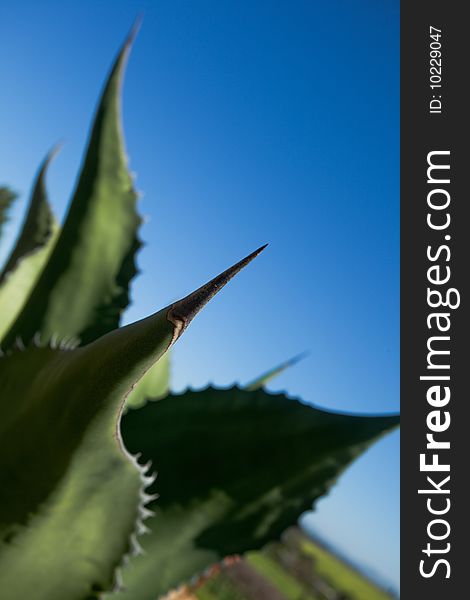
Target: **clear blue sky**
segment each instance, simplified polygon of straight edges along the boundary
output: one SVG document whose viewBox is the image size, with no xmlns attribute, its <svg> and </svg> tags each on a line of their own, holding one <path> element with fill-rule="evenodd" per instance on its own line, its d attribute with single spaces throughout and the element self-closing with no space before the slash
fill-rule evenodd
<svg viewBox="0 0 470 600">
<path fill-rule="evenodd" d="M 11 183 L 23 196 L 15 214 L 19 217 L 37 164 L 57 140 L 66 142 L 50 173 L 49 185 L 55 210 L 62 216 L 69 197 L 98 93 L 113 56 L 137 13 L 143 12 L 144 23 L 131 56 L 124 93 L 124 118 L 128 150 L 139 189 L 145 191 L 140 210 L 150 218 L 141 234 L 147 243 L 138 260 L 143 273 L 133 287 L 134 304 L 127 313 L 127 321 L 139 318 L 190 291 L 264 242 L 271 247 L 206 309 L 174 350 L 174 388 L 246 381 L 299 351 L 310 350 L 309 358 L 282 376 L 272 386 L 328 408 L 371 413 L 398 411 L 399 403 L 399 1 L 313 1 L 127 0 L 69 1 L 3 3 L 0 12 L 0 70 L 2 77 L 0 124 L 0 180 Z M 399 545 L 399 434 L 394 432 L 358 461 L 306 522 L 354 557 L 398 585 Z"/>
</svg>

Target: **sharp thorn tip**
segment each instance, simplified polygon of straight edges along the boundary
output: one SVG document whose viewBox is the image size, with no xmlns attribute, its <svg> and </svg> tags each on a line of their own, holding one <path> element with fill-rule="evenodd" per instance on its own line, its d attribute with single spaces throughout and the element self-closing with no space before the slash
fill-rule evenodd
<svg viewBox="0 0 470 600">
<path fill-rule="evenodd" d="M 173 342 L 179 337 L 199 311 L 237 274 L 255 258 L 266 248 L 267 244 L 265 244 L 229 268 L 195 291 L 184 298 L 172 304 L 169 308 L 167 315 L 168 320 L 175 325 L 175 335 Z"/>
</svg>

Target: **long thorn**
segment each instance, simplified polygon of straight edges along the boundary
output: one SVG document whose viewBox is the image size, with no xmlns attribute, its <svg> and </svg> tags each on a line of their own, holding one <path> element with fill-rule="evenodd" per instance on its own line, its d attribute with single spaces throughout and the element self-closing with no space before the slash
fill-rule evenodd
<svg viewBox="0 0 470 600">
<path fill-rule="evenodd" d="M 268 244 L 265 244 L 249 255 L 189 295 L 171 305 L 166 316 L 176 327 L 176 333 L 174 341 L 180 336 L 195 316 L 234 276 L 246 266 L 264 250 Z"/>
</svg>

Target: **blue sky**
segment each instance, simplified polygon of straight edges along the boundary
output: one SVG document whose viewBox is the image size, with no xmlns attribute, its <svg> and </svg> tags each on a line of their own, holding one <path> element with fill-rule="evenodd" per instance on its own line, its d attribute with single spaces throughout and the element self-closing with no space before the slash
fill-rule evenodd
<svg viewBox="0 0 470 600">
<path fill-rule="evenodd" d="M 311 356 L 276 380 L 272 387 L 332 409 L 373 413 L 398 411 L 399 405 L 399 10 L 397 1 L 301 1 L 131 0 L 64 2 L 48 1 L 3 4 L 0 13 L 2 92 L 0 118 L 0 181 L 11 183 L 23 196 L 14 214 L 19 219 L 34 172 L 46 151 L 60 139 L 65 144 L 50 173 L 49 188 L 56 213 L 62 215 L 69 199 L 96 100 L 109 64 L 136 15 L 143 12 L 144 22 L 131 56 L 124 92 L 124 122 L 131 169 L 137 172 L 137 187 L 144 192 L 140 210 L 149 218 L 141 234 L 147 244 L 138 259 L 142 273 L 133 286 L 133 304 L 125 318 L 138 319 L 193 289 L 264 242 L 271 246 L 206 308 L 174 351 L 174 388 L 247 381 L 290 356 L 307 349 Z M 399 433 L 393 433 L 363 456 L 305 522 L 398 587 L 399 572 Z"/>
</svg>

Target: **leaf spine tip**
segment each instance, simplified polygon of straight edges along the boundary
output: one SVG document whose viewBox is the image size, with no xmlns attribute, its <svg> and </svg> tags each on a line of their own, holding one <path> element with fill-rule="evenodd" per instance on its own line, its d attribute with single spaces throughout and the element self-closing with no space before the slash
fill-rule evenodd
<svg viewBox="0 0 470 600">
<path fill-rule="evenodd" d="M 136 533 L 132 533 L 130 537 L 130 544 L 131 548 L 130 552 L 131 556 L 135 557 L 144 554 L 144 551 L 137 539 Z"/>
<path fill-rule="evenodd" d="M 142 500 L 144 504 L 147 504 L 152 502 L 158 499 L 159 498 L 159 494 L 158 493 L 152 494 L 148 494 L 144 492 L 142 494 Z"/>
<path fill-rule="evenodd" d="M 20 336 L 18 336 L 15 341 L 15 346 L 17 350 L 23 351 L 25 350 L 25 346 Z"/>
<path fill-rule="evenodd" d="M 156 516 L 155 515 L 156 513 L 142 505 L 140 505 L 139 508 L 139 513 L 142 520 L 144 520 L 150 517 Z"/>
<path fill-rule="evenodd" d="M 228 269 L 223 272 L 195 291 L 184 298 L 172 304 L 167 313 L 167 318 L 175 327 L 173 338 L 170 345 L 174 343 L 181 335 L 196 315 L 229 281 L 261 253 L 269 244 L 265 244 Z"/>
</svg>

